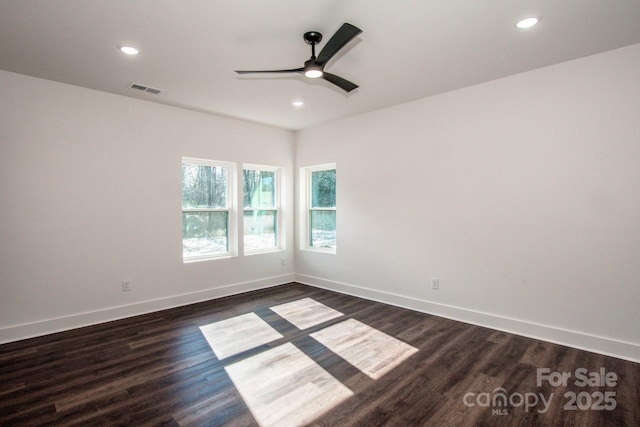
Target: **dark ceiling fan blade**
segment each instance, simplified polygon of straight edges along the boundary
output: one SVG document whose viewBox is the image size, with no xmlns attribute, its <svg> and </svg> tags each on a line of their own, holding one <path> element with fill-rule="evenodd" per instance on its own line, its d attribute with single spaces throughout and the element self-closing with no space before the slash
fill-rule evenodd
<svg viewBox="0 0 640 427">
<path fill-rule="evenodd" d="M 295 69 L 275 70 L 236 70 L 234 71 L 239 74 L 243 74 L 272 73 L 293 73 L 297 72 L 298 73 L 303 72 L 304 68 L 299 68 Z"/>
<path fill-rule="evenodd" d="M 359 86 L 347 80 L 336 75 L 330 73 L 324 72 L 322 78 L 336 85 L 347 92 L 350 92 Z"/>
<path fill-rule="evenodd" d="M 327 43 L 319 54 L 315 62 L 320 65 L 324 65 L 341 49 L 350 41 L 363 31 L 362 30 L 348 23 L 344 23 L 340 28 Z"/>
</svg>

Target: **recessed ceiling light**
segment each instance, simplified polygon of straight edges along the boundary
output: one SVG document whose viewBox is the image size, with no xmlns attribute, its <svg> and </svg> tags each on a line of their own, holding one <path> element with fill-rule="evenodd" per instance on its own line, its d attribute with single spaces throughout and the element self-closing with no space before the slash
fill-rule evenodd
<svg viewBox="0 0 640 427">
<path fill-rule="evenodd" d="M 529 17 L 519 21 L 516 25 L 517 28 L 521 29 L 525 29 L 530 28 L 537 24 L 539 21 L 539 19 L 535 17 Z"/>
<path fill-rule="evenodd" d="M 302 107 L 304 104 L 304 102 L 300 100 L 294 100 L 292 103 L 293 106 L 298 107 Z"/>
<path fill-rule="evenodd" d="M 124 46 L 119 46 L 120 51 L 128 55 L 136 55 L 140 53 L 139 49 L 136 48 L 131 46 L 126 46 L 122 45 Z"/>
</svg>

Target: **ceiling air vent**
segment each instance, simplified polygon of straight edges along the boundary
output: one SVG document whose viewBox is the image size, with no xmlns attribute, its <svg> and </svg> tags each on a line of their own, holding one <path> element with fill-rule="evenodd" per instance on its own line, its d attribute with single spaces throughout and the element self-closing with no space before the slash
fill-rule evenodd
<svg viewBox="0 0 640 427">
<path fill-rule="evenodd" d="M 159 89 L 146 86 L 140 84 L 132 83 L 130 86 L 130 88 L 141 91 L 146 92 L 148 92 L 156 95 L 161 93 L 161 90 Z"/>
</svg>

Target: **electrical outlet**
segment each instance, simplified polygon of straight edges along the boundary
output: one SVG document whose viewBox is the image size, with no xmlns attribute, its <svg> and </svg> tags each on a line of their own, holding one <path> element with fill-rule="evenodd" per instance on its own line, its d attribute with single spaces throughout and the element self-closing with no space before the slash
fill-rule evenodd
<svg viewBox="0 0 640 427">
<path fill-rule="evenodd" d="M 439 279 L 437 278 L 431 278 L 431 285 L 432 289 L 437 290 L 439 289 Z"/>
<path fill-rule="evenodd" d="M 122 283 L 122 290 L 123 292 L 130 291 L 131 289 L 131 280 L 123 280 Z"/>
<path fill-rule="evenodd" d="M 282 267 L 286 266 L 286 258 L 281 258 L 281 266 L 284 266 Z"/>
</svg>

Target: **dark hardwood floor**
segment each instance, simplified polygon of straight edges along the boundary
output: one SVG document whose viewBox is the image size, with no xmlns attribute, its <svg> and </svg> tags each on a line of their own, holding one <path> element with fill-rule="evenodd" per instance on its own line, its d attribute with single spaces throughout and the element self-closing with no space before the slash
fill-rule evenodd
<svg viewBox="0 0 640 427">
<path fill-rule="evenodd" d="M 25 425 L 127 425 L 199 425 L 256 425 L 255 419 L 223 367 L 289 341 L 352 391 L 353 395 L 312 423 L 320 426 L 434 425 L 493 425 L 640 426 L 640 364 L 484 328 L 298 284 L 291 284 L 0 346 L 0 426 Z M 308 335 L 350 317 L 420 349 L 401 364 L 377 380 L 372 379 Z M 220 361 L 215 356 L 199 329 L 204 325 L 253 311 L 282 335 L 281 339 Z M 272 306 L 308 297 L 346 314 L 302 332 L 268 308 Z M 574 372 L 579 368 L 599 373 L 602 368 L 617 375 L 616 386 L 578 386 Z M 536 368 L 549 368 L 550 372 L 570 372 L 572 376 L 566 386 L 551 386 L 547 380 L 538 387 Z M 548 399 L 547 411 L 541 401 L 525 410 L 520 398 L 533 403 L 533 395 Z M 501 391 L 512 404 L 492 406 L 493 400 Z M 574 410 L 564 410 L 572 398 L 564 393 L 575 393 L 578 398 Z M 615 404 L 615 410 L 594 409 Z M 607 400 L 599 402 L 607 391 Z"/>
</svg>

